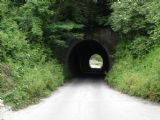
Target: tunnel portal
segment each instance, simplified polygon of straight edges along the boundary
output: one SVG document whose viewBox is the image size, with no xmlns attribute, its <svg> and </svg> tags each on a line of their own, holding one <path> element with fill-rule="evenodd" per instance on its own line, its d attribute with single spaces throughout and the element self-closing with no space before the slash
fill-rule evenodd
<svg viewBox="0 0 160 120">
<path fill-rule="evenodd" d="M 85 40 L 77 43 L 70 49 L 67 60 L 67 66 L 69 71 L 72 77 L 73 76 L 91 75 L 104 75 L 106 71 L 109 71 L 110 67 L 110 60 L 108 52 L 106 48 L 107 47 L 105 47 L 97 41 L 93 40 Z M 100 68 L 99 69 L 93 68 L 90 67 L 89 61 L 92 55 L 95 55 L 93 54 L 97 54 L 101 56 L 103 60 L 103 66 Z"/>
</svg>

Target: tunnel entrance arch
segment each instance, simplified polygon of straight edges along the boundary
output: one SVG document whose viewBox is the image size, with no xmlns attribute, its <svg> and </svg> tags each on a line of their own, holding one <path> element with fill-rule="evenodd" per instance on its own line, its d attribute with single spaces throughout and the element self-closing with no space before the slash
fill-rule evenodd
<svg viewBox="0 0 160 120">
<path fill-rule="evenodd" d="M 67 61 L 66 65 L 70 75 L 73 76 L 91 75 L 103 75 L 110 69 L 111 65 L 109 54 L 107 48 L 102 44 L 97 41 L 93 40 L 85 40 L 78 42 L 73 45 L 70 49 L 67 56 Z M 91 68 L 89 62 L 90 59 L 93 54 L 97 54 L 101 56 L 103 60 L 103 66 L 100 68 L 99 69 L 95 68 Z"/>
</svg>

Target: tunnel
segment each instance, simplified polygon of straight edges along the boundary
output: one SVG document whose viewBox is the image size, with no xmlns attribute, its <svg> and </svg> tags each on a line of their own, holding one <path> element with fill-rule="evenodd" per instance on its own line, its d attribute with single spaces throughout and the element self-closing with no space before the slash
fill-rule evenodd
<svg viewBox="0 0 160 120">
<path fill-rule="evenodd" d="M 96 75 L 105 75 L 105 72 L 108 72 L 110 68 L 111 65 L 108 51 L 106 47 L 102 44 L 97 41 L 93 40 L 84 40 L 77 43 L 71 47 L 67 56 L 67 66 L 69 73 L 72 77 L 78 76 L 89 75 L 91 76 Z M 101 68 L 92 68 L 90 65 L 90 58 L 95 54 L 101 56 L 103 63 Z"/>
</svg>

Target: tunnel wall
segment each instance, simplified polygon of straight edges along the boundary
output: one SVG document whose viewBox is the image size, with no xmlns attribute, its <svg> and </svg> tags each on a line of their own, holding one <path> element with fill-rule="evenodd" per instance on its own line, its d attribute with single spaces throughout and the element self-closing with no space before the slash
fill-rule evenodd
<svg viewBox="0 0 160 120">
<path fill-rule="evenodd" d="M 111 28 L 96 28 L 92 30 L 87 33 L 86 32 L 85 40 L 90 39 L 97 41 L 101 44 L 105 46 L 105 48 L 107 48 L 111 56 L 114 52 L 115 52 L 117 43 L 118 41 L 118 33 L 114 32 Z"/>
<path fill-rule="evenodd" d="M 80 75 L 91 75 L 95 74 L 100 75 L 104 75 L 104 73 L 110 69 L 111 65 L 110 63 L 111 63 L 108 51 L 106 48 L 97 41 L 93 40 L 84 40 L 75 44 L 73 48 L 69 51 L 69 53 L 66 64 L 67 66 L 67 67 L 72 74 L 77 76 Z M 102 57 L 103 61 L 103 65 L 101 69 L 95 69 L 90 67 L 89 62 L 90 59 L 92 55 L 97 54 L 98 54 Z"/>
<path fill-rule="evenodd" d="M 68 62 L 69 54 L 70 56 L 71 52 L 76 45 L 83 41 L 92 40 L 97 42 L 104 47 L 108 54 L 110 67 L 109 67 L 110 69 L 113 63 L 112 61 L 113 61 L 111 56 L 112 56 L 116 49 L 116 47 L 118 40 L 118 33 L 113 32 L 111 28 L 96 28 L 94 29 L 93 29 L 88 32 L 86 32 L 84 39 L 85 40 L 79 41 L 68 41 L 69 48 L 65 51 L 65 62 L 64 60 L 65 66 L 65 73 L 69 75 L 66 76 L 72 76 L 70 72 L 69 74 Z"/>
</svg>

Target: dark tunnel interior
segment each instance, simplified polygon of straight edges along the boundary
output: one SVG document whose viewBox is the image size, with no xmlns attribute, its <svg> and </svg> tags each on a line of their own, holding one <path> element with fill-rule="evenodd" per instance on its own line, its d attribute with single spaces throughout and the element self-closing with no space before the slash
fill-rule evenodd
<svg viewBox="0 0 160 120">
<path fill-rule="evenodd" d="M 109 71 L 110 67 L 110 61 L 108 52 L 103 45 L 94 40 L 84 40 L 74 45 L 71 49 L 69 53 L 67 61 L 68 67 L 68 69 L 72 77 L 88 76 L 92 76 L 97 75 L 104 76 L 105 74 L 105 72 Z M 92 55 L 93 55 L 96 54 L 100 55 L 103 60 L 103 65 L 102 67 L 97 69 L 98 68 L 91 68 L 89 62 L 90 59 Z"/>
</svg>

